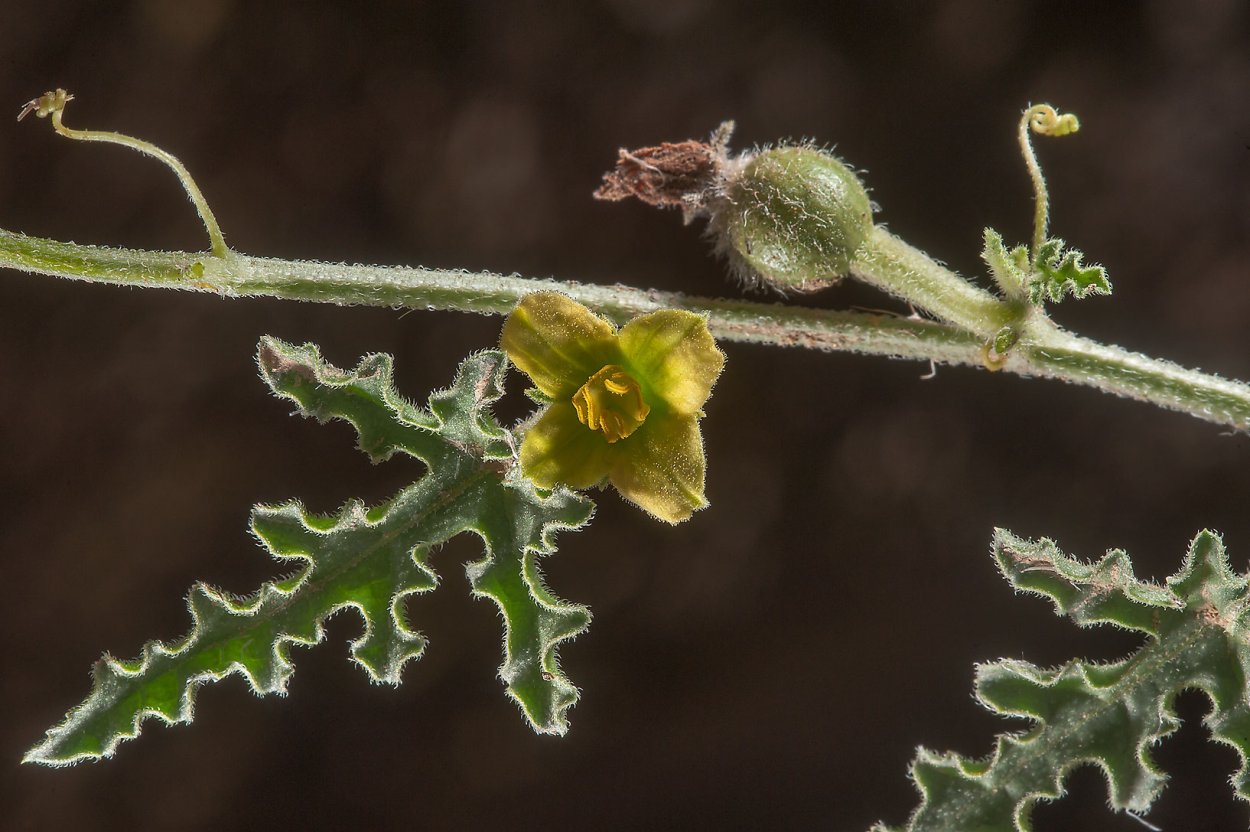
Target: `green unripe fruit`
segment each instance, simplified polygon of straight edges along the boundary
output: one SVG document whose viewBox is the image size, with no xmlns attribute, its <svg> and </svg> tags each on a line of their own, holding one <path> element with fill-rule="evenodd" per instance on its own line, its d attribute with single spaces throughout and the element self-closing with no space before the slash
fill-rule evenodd
<svg viewBox="0 0 1250 832">
<path fill-rule="evenodd" d="M 761 280 L 785 291 L 813 291 L 830 286 L 848 273 L 862 243 L 873 227 L 871 205 L 865 189 L 854 173 L 832 155 L 808 146 L 769 149 L 750 159 L 725 185 L 723 204 L 716 206 L 715 224 L 724 249 L 746 277 Z"/>
</svg>

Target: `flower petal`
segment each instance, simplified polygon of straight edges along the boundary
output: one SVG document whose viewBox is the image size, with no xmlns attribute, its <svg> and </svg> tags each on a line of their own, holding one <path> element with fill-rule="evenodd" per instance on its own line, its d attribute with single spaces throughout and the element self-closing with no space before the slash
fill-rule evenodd
<svg viewBox="0 0 1250 832">
<path fill-rule="evenodd" d="M 672 524 L 684 521 L 695 511 L 708 505 L 704 495 L 705 463 L 701 432 L 695 417 L 666 413 L 655 414 L 628 439 L 617 444 L 628 452 L 616 458 L 611 470 L 611 482 L 625 498 L 659 519 Z"/>
<path fill-rule="evenodd" d="M 615 331 L 611 325 L 568 297 L 555 292 L 537 292 L 525 296 L 504 322 L 501 346 L 515 365 L 525 373 L 542 392 L 558 400 L 569 400 L 585 381 L 603 366 L 619 360 Z"/>
<path fill-rule="evenodd" d="M 610 472 L 613 460 L 617 455 L 602 433 L 590 430 L 578 420 L 575 409 L 571 403 L 558 403 L 549 407 L 540 419 L 525 433 L 519 454 L 523 473 L 539 487 L 550 488 L 560 482 L 574 489 L 585 489 L 602 481 Z"/>
<path fill-rule="evenodd" d="M 650 391 L 663 399 L 675 413 L 691 416 L 696 415 L 708 397 L 726 359 L 717 347 L 702 316 L 684 310 L 662 310 L 634 319 L 622 328 L 619 335 L 620 348 L 628 365 L 644 379 Z"/>
</svg>

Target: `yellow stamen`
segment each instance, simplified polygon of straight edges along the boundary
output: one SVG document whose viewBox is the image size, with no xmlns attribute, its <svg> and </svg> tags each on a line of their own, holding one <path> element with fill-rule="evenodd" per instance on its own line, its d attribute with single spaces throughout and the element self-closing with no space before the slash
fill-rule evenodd
<svg viewBox="0 0 1250 832">
<path fill-rule="evenodd" d="M 650 407 L 644 401 L 640 384 L 619 365 L 606 365 L 597 372 L 577 391 L 572 400 L 579 421 L 590 429 L 602 432 L 610 445 L 629 436 L 643 423 L 650 411 Z"/>
</svg>

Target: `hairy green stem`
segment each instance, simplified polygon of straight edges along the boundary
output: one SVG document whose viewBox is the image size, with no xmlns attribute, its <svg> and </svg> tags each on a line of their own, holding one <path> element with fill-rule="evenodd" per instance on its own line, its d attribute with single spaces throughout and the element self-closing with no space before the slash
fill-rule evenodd
<svg viewBox="0 0 1250 832">
<path fill-rule="evenodd" d="M 525 294 L 543 290 L 561 291 L 619 325 L 650 311 L 677 308 L 708 314 L 710 331 L 721 340 L 867 353 L 955 364 L 981 365 L 981 341 L 974 335 L 932 321 L 891 315 L 817 310 L 779 304 L 692 297 L 678 293 L 527 278 L 457 270 L 347 265 L 253 257 L 234 253 L 224 260 L 201 253 L 142 251 L 79 245 L 31 237 L 0 229 L 0 267 L 66 278 L 119 285 L 199 291 L 229 297 L 257 296 L 353 305 L 507 314 Z"/>
<path fill-rule="evenodd" d="M 1021 339 L 1001 363 L 1004 370 L 1021 375 L 1060 379 L 1179 411 L 1240 430 L 1250 430 L 1250 386 L 1067 334 L 1042 314 L 1022 319 L 1015 308 L 972 285 L 898 239 L 878 231 L 857 265 L 857 275 L 883 286 L 904 276 L 925 308 L 948 322 L 880 314 L 821 310 L 740 300 L 700 298 L 675 293 L 452 270 L 345 265 L 251 257 L 231 252 L 225 259 L 205 253 L 143 251 L 87 246 L 30 237 L 0 229 L 0 268 L 109 284 L 210 292 L 226 297 L 261 296 L 341 304 L 453 310 L 506 315 L 529 292 L 557 289 L 619 324 L 651 310 L 678 308 L 707 314 L 710 331 L 721 340 L 890 356 L 952 364 L 983 366 L 986 335 L 1008 322 L 1021 326 Z"/>
</svg>

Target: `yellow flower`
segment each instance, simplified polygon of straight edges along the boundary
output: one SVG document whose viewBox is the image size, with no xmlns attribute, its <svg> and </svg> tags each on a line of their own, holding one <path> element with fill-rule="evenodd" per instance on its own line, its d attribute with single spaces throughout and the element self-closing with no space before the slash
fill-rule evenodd
<svg viewBox="0 0 1250 832">
<path fill-rule="evenodd" d="M 523 473 L 544 489 L 560 483 L 582 490 L 607 480 L 627 499 L 659 519 L 676 524 L 707 505 L 704 495 L 705 460 L 698 418 L 725 361 L 701 316 L 687 311 L 662 310 L 636 318 L 618 330 L 570 298 L 552 291 L 527 295 L 505 321 L 500 345 L 551 404 L 524 436 L 519 455 Z"/>
</svg>

